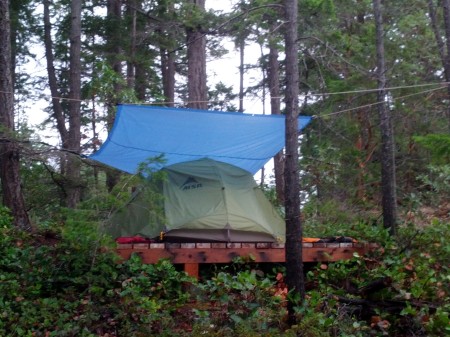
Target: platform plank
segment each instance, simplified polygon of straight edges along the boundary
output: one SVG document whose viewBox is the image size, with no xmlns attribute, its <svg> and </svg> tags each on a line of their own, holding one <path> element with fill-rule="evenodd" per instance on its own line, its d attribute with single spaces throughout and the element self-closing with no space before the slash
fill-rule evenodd
<svg viewBox="0 0 450 337">
<path fill-rule="evenodd" d="M 231 263 L 236 257 L 241 257 L 250 261 L 260 263 L 281 263 L 285 262 L 285 250 L 284 245 L 272 244 L 252 244 L 244 243 L 222 244 L 207 244 L 203 243 L 193 244 L 175 244 L 167 243 L 163 246 L 162 244 L 154 245 L 135 244 L 133 245 L 119 245 L 117 251 L 120 257 L 125 260 L 129 259 L 134 252 L 142 258 L 143 263 L 150 264 L 156 263 L 162 259 L 168 259 L 175 264 L 183 264 L 186 272 L 195 277 L 198 277 L 198 264 Z M 312 244 L 303 245 L 302 252 L 303 258 L 303 262 L 332 262 L 350 259 L 356 254 L 363 255 L 369 251 L 377 248 L 375 244 L 349 243 L 342 244 L 336 243 L 316 243 Z"/>
</svg>

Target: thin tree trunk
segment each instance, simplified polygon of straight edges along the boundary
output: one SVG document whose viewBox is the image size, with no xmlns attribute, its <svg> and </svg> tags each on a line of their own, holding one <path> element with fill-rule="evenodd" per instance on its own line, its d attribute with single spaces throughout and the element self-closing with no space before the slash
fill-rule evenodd
<svg viewBox="0 0 450 337">
<path fill-rule="evenodd" d="M 265 115 L 266 113 L 266 94 L 267 72 L 267 65 L 265 64 L 264 57 L 264 52 L 262 43 L 259 44 L 260 50 L 261 61 L 262 79 L 262 114 Z M 261 188 L 263 188 L 265 183 L 265 169 L 264 165 L 261 169 L 261 175 L 260 184 Z M 243 55 L 242 57 L 242 65 L 243 63 Z"/>
<path fill-rule="evenodd" d="M 69 117 L 68 149 L 71 153 L 67 157 L 67 175 L 68 181 L 66 202 L 68 207 L 75 208 L 80 200 L 81 194 L 80 174 L 81 162 L 75 154 L 79 154 L 81 149 L 81 115 L 80 111 L 81 107 L 81 7 L 81 0 L 71 0 L 71 19 L 70 42 L 70 59 L 69 82 L 70 93 L 69 110 Z"/>
<path fill-rule="evenodd" d="M 91 118 L 92 140 L 92 149 L 94 153 L 98 151 L 98 147 L 100 144 L 99 139 L 99 135 L 97 129 L 97 119 L 96 106 L 95 97 L 92 97 L 91 104 L 93 105 L 91 106 L 92 112 Z M 96 187 L 98 187 L 98 175 L 99 171 L 97 167 L 95 165 L 93 168 L 93 172 L 95 184 Z"/>
<path fill-rule="evenodd" d="M 436 8 L 434 4 L 433 0 L 428 0 L 429 15 L 433 31 L 438 48 L 439 54 L 444 71 L 445 81 L 448 82 L 447 87 L 447 94 L 450 100 L 450 0 L 441 0 L 442 7 L 444 20 L 445 34 L 446 42 L 444 43 L 439 27 L 438 21 L 436 14 Z M 450 103 L 447 107 L 447 112 L 448 126 L 450 130 Z"/>
<path fill-rule="evenodd" d="M 240 60 L 239 71 L 239 112 L 244 112 L 244 65 L 245 45 L 245 39 L 244 41 L 243 37 L 239 43 Z"/>
<path fill-rule="evenodd" d="M 386 77 L 385 75 L 386 69 L 383 36 L 383 25 L 381 0 L 373 0 L 373 5 L 376 29 L 376 43 L 377 65 L 377 84 L 378 90 L 377 94 L 378 110 L 380 118 L 381 140 L 381 161 L 382 191 L 383 222 L 385 227 L 389 229 L 391 235 L 396 235 L 397 229 L 397 217 L 396 210 L 397 206 L 396 187 L 395 160 L 394 153 L 394 140 L 391 116 L 386 103 Z"/>
<path fill-rule="evenodd" d="M 51 32 L 52 27 L 50 19 L 50 0 L 43 0 L 44 38 L 45 54 L 48 78 L 49 80 L 49 85 L 52 98 L 52 115 L 55 119 L 57 129 L 61 139 L 61 145 L 63 149 L 69 148 L 68 141 L 68 131 L 66 127 L 66 118 L 63 107 L 61 103 L 61 95 L 58 89 L 58 82 L 55 69 L 54 62 L 53 48 L 52 31 Z M 65 154 L 59 154 L 60 166 L 60 174 L 65 177 L 67 164 L 66 166 Z M 61 182 L 60 186 L 64 196 L 67 196 L 65 187 Z"/>
<path fill-rule="evenodd" d="M 13 72 L 14 66 L 12 62 L 11 43 L 11 25 L 9 7 L 9 1 L 5 0 L 0 0 L 0 102 L 0 175 L 3 200 L 3 204 L 11 210 L 15 226 L 20 229 L 30 231 L 32 228 L 26 209 L 21 187 L 19 149 L 14 139 L 14 95 Z"/>
<path fill-rule="evenodd" d="M 67 139 L 68 141 L 68 132 L 66 127 L 64 111 L 59 98 L 61 96 L 58 89 L 58 83 L 56 75 L 54 63 L 52 33 L 51 33 L 50 10 L 49 8 L 50 4 L 50 0 L 43 0 L 44 10 L 44 39 L 46 63 L 50 90 L 52 97 L 52 107 L 53 115 L 56 121 L 56 126 L 61 138 L 62 146 L 64 148 L 68 148 Z"/>
<path fill-rule="evenodd" d="M 117 40 L 120 35 L 120 31 L 122 16 L 122 0 L 107 0 L 107 16 L 111 23 L 112 31 L 108 31 L 108 40 L 107 42 L 109 55 L 108 56 L 108 62 L 115 73 L 122 74 L 122 65 L 119 57 L 123 54 L 120 44 Z M 107 169 L 106 172 L 106 183 L 108 191 L 111 191 L 118 182 L 120 178 L 120 174 L 117 170 Z M 118 103 L 114 97 L 108 103 L 109 107 L 107 117 L 107 127 L 109 131 L 114 124 L 115 114 L 115 108 Z M 120 83 L 114 83 L 114 91 L 119 92 L 123 89 Z M 139 83 L 139 77 L 140 73 L 138 67 L 136 70 L 136 83 Z"/>
<path fill-rule="evenodd" d="M 170 52 L 166 49 L 162 48 L 160 52 L 161 58 L 162 77 L 163 87 L 163 92 L 165 99 L 165 105 L 169 107 L 173 107 L 175 99 L 175 56 L 174 52 Z"/>
<path fill-rule="evenodd" d="M 131 40 L 130 45 L 129 56 L 129 60 L 127 63 L 127 88 L 133 89 L 135 85 L 135 76 L 136 52 L 137 44 L 136 46 L 137 36 L 137 10 L 136 12 L 137 5 L 135 0 L 128 0 L 127 14 L 131 19 L 129 30 L 130 30 L 130 35 L 129 39 Z"/>
<path fill-rule="evenodd" d="M 81 1 L 74 1 L 71 4 L 70 58 L 69 83 L 70 95 L 68 116 L 68 129 L 66 125 L 66 115 L 60 100 L 61 95 L 58 89 L 58 82 L 54 65 L 53 44 L 51 36 L 51 29 L 49 1 L 44 0 L 44 39 L 47 68 L 50 89 L 52 96 L 52 101 L 53 115 L 56 121 L 56 125 L 61 138 L 62 148 L 67 150 L 76 154 L 80 152 L 81 132 L 81 118 L 80 114 L 81 98 Z M 75 207 L 80 199 L 81 192 L 80 179 L 80 159 L 71 153 L 61 154 L 60 172 L 66 179 L 62 186 L 65 197 L 65 204 L 69 207 Z"/>
<path fill-rule="evenodd" d="M 207 88 L 206 84 L 207 80 L 206 73 L 206 39 L 200 27 L 194 28 L 190 27 L 186 29 L 187 37 L 187 47 L 188 69 L 188 108 L 207 109 L 208 104 L 207 97 Z M 205 11 L 205 0 L 190 0 L 190 3 L 194 4 L 198 10 Z"/>
<path fill-rule="evenodd" d="M 138 20 L 138 13 L 146 13 L 142 8 L 143 5 L 142 0 L 127 0 L 127 15 L 131 20 L 129 28 L 130 32 L 130 46 L 126 58 L 130 60 L 127 63 L 127 85 L 128 89 L 134 89 L 136 97 L 139 101 L 145 102 L 147 98 L 148 70 L 145 65 L 146 61 L 142 54 L 138 54 L 142 46 L 142 41 L 138 42 L 148 33 L 144 30 L 146 25 L 142 20 Z M 120 77 L 121 74 L 121 59 L 124 53 L 122 48 L 120 48 L 116 40 L 121 33 L 120 31 L 112 31 L 109 37 L 111 50 L 116 58 L 111 60 L 114 69 Z M 117 22 L 117 26 L 121 27 L 122 23 L 127 21 L 122 20 L 121 5 L 121 0 L 113 0 L 109 8 L 108 14 L 111 19 Z M 117 84 L 117 90 L 121 90 L 120 85 Z M 115 178 L 110 181 L 115 183 Z"/>
<path fill-rule="evenodd" d="M 446 73 L 446 82 L 450 82 L 450 0 L 442 0 L 442 4 L 444 21 L 444 26 L 446 41 L 446 56 L 445 58 L 444 69 L 447 69 Z M 450 105 L 448 105 L 447 110 L 447 114 L 448 126 L 450 130 Z M 447 93 L 450 100 L 450 83 L 447 86 Z"/>
<path fill-rule="evenodd" d="M 274 42 L 269 42 L 269 54 L 268 75 L 268 79 L 269 89 L 271 100 L 270 99 L 271 107 L 271 114 L 277 115 L 281 115 L 280 102 L 279 64 L 278 57 L 278 49 Z M 284 158 L 283 151 L 281 151 L 275 155 L 274 160 L 274 170 L 276 189 L 276 193 L 278 201 L 283 206 L 285 200 L 284 193 Z"/>
<path fill-rule="evenodd" d="M 175 104 L 175 76 L 176 70 L 175 61 L 176 53 L 175 49 L 176 39 L 172 26 L 169 27 L 163 27 L 157 28 L 157 32 L 161 35 L 161 40 L 163 41 L 160 46 L 161 70 L 163 89 L 163 94 L 165 98 L 164 106 L 173 107 Z M 175 9 L 174 7 L 174 3 L 170 2 L 164 5 L 163 4 L 164 11 L 169 17 L 173 17 Z"/>
<path fill-rule="evenodd" d="M 299 135 L 298 130 L 298 122 L 299 108 L 298 104 L 299 86 L 298 52 L 297 39 L 298 4 L 297 0 L 285 0 L 285 23 L 286 81 L 286 149 L 285 172 L 285 199 L 286 243 L 285 251 L 286 257 L 286 283 L 290 291 L 299 295 L 301 301 L 303 302 L 305 297 L 305 288 L 302 255 L 302 226 L 300 212 L 300 196 L 298 139 Z M 294 311 L 294 303 L 290 300 L 288 304 L 289 321 L 293 324 L 296 322 Z"/>
</svg>

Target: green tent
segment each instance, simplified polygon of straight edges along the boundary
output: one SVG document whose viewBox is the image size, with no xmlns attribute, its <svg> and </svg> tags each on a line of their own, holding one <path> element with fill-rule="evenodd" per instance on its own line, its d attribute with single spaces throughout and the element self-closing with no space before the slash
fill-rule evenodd
<svg viewBox="0 0 450 337">
<path fill-rule="evenodd" d="M 250 173 L 238 167 L 225 163 L 205 158 L 198 160 L 175 164 L 164 168 L 166 176 L 162 184 L 164 206 L 160 205 L 164 210 L 164 217 L 158 217 L 158 207 L 153 200 L 151 204 L 146 197 L 145 188 L 138 191 L 127 205 L 112 215 L 109 221 L 110 232 L 114 237 L 140 235 L 151 238 L 159 236 L 162 231 L 166 240 L 182 242 L 285 242 L 285 225 L 283 220 L 259 188 Z"/>
</svg>

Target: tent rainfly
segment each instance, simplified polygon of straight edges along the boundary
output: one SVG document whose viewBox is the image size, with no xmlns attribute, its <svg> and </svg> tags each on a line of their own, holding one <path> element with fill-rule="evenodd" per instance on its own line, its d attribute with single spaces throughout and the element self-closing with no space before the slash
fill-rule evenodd
<svg viewBox="0 0 450 337">
<path fill-rule="evenodd" d="M 140 165 L 149 159 L 164 155 L 165 163 L 162 165 L 154 164 L 156 169 L 182 162 L 204 158 L 208 158 L 227 163 L 237 166 L 254 174 L 259 170 L 277 153 L 285 146 L 285 119 L 283 115 L 255 115 L 240 113 L 186 109 L 154 107 L 138 105 L 119 105 L 113 128 L 110 132 L 108 138 L 99 151 L 93 154 L 90 158 L 107 165 L 132 174 L 136 173 Z M 310 117 L 300 116 L 299 121 L 299 130 L 309 123 Z"/>
<path fill-rule="evenodd" d="M 285 146 L 285 116 L 259 115 L 199 110 L 153 107 L 137 105 L 119 105 L 113 128 L 100 150 L 92 155 L 91 159 L 132 174 L 137 173 L 142 164 L 150 159 L 163 155 L 164 163 L 151 162 L 149 170 L 163 170 L 168 173 L 163 185 L 165 223 L 156 218 L 143 192 L 137 193 L 131 201 L 109 219 L 111 234 L 116 237 L 140 234 L 147 237 L 157 237 L 161 231 L 166 232 L 166 238 L 173 241 L 196 242 L 209 241 L 244 242 L 284 242 L 285 230 L 284 222 L 256 184 L 252 176 Z M 309 123 L 311 117 L 299 117 L 299 130 Z"/>
</svg>

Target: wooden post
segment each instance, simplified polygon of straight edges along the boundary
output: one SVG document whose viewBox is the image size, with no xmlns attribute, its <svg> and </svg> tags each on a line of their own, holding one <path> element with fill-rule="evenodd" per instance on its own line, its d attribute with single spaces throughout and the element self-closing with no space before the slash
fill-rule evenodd
<svg viewBox="0 0 450 337">
<path fill-rule="evenodd" d="M 199 278 L 199 264 L 197 263 L 185 263 L 184 266 L 184 270 L 188 275 L 193 277 L 197 279 Z"/>
</svg>

